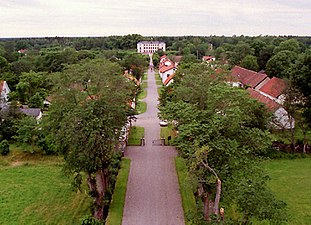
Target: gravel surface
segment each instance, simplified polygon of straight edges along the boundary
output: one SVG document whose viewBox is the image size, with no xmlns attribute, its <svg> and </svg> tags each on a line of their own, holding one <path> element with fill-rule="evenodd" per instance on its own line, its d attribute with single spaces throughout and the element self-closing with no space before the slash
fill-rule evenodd
<svg viewBox="0 0 311 225">
<path fill-rule="evenodd" d="M 148 70 L 148 79 L 147 98 L 143 100 L 147 102 L 147 109 L 146 113 L 137 116 L 138 119 L 134 125 L 145 127 L 145 135 L 146 145 L 137 147 L 126 147 L 125 155 L 131 159 L 131 165 L 128 183 L 125 203 L 123 215 L 123 225 L 185 225 L 178 180 L 175 168 L 174 159 L 177 153 L 174 147 L 164 146 L 153 146 L 152 141 L 160 138 L 160 131 L 159 120 L 157 116 L 158 93 L 153 71 Z"/>
</svg>

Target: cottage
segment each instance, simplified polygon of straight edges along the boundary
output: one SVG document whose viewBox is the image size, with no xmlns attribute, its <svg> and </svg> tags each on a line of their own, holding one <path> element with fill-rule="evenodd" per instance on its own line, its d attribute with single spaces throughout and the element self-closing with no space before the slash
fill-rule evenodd
<svg viewBox="0 0 311 225">
<path fill-rule="evenodd" d="M 295 124 L 295 122 L 293 118 L 291 118 L 285 108 L 280 104 L 276 102 L 270 98 L 251 88 L 247 89 L 251 97 L 264 104 L 271 113 L 273 113 L 274 117 L 272 122 L 273 122 L 274 127 L 278 129 L 287 129 L 294 128 Z"/>
<path fill-rule="evenodd" d="M 20 111 L 29 116 L 30 116 L 34 117 L 38 122 L 42 117 L 42 112 L 40 108 L 21 108 Z"/>
<path fill-rule="evenodd" d="M 283 105 L 285 99 L 284 92 L 286 90 L 287 86 L 287 84 L 285 80 L 278 78 L 274 77 L 268 80 L 268 81 L 258 89 L 260 93 L 282 105 Z"/>
<path fill-rule="evenodd" d="M 163 84 L 166 86 L 169 86 L 172 82 L 173 84 L 173 78 L 174 78 L 176 74 L 174 73 L 168 77 L 164 82 Z"/>
<path fill-rule="evenodd" d="M 167 79 L 170 75 L 174 74 L 177 69 L 175 63 L 169 59 L 166 55 L 165 55 L 160 58 L 159 69 L 159 73 L 162 80 L 163 85 Z"/>
<path fill-rule="evenodd" d="M 270 80 L 266 73 L 258 73 L 254 71 L 249 70 L 238 66 L 235 66 L 231 71 L 230 77 L 229 78 L 229 82 L 232 83 L 233 86 L 238 87 L 250 87 L 254 89 L 257 89 L 258 87 L 259 86 Z"/>
</svg>

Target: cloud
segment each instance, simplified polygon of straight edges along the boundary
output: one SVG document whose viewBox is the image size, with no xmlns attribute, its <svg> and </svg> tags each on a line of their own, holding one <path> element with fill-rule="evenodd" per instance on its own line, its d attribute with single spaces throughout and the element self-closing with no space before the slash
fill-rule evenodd
<svg viewBox="0 0 311 225">
<path fill-rule="evenodd" d="M 15 0 L 0 2 L 0 37 L 23 36 L 80 36 L 107 35 L 137 33 L 144 35 L 224 35 L 243 34 L 248 35 L 271 34 L 287 34 L 310 35 L 310 30 L 306 29 L 311 23 L 311 2 L 304 0 L 291 1 L 287 0 L 220 0 L 169 0 L 139 0 L 135 1 L 121 0 L 114 2 L 106 0 Z"/>
</svg>

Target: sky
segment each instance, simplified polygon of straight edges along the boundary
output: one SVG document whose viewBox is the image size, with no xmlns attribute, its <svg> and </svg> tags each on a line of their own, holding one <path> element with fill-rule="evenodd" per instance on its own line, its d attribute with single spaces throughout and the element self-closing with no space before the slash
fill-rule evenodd
<svg viewBox="0 0 311 225">
<path fill-rule="evenodd" d="M 219 35 L 231 36 L 236 35 L 256 36 L 261 35 L 288 35 L 311 36 L 311 0 L 305 0 L 180 0 L 119 0 L 115 1 L 107 0 L 0 0 L 0 37 L 19 37 L 74 36 L 106 36 L 115 35 L 138 34 L 145 36 L 171 36 L 198 35 L 202 36 Z"/>
</svg>

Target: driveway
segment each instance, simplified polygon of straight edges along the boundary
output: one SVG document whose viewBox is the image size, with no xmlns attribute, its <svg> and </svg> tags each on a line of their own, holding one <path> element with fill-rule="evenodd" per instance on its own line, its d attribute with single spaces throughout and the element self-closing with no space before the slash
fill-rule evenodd
<svg viewBox="0 0 311 225">
<path fill-rule="evenodd" d="M 184 218 L 179 188 L 178 180 L 175 168 L 174 159 L 177 153 L 174 147 L 164 146 L 153 146 L 152 141 L 160 138 L 160 131 L 159 120 L 157 116 L 158 111 L 157 107 L 158 101 L 158 96 L 156 83 L 153 70 L 148 70 L 148 79 L 147 98 L 143 100 L 147 103 L 147 109 L 146 113 L 138 115 L 135 125 L 145 127 L 145 136 L 146 146 L 131 147 L 126 147 L 125 156 L 131 159 L 131 165 L 127 187 L 126 197 L 123 215 L 123 225 L 184 225 Z"/>
</svg>

